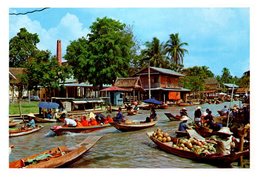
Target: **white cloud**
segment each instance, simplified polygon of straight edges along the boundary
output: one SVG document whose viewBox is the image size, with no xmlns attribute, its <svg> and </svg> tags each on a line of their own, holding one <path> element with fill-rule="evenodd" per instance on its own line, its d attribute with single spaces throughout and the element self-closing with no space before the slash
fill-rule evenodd
<svg viewBox="0 0 260 177">
<path fill-rule="evenodd" d="M 68 13 L 66 15 L 62 17 L 60 21 L 55 27 L 48 29 L 43 28 L 40 22 L 35 20 L 31 20 L 28 16 L 20 16 L 12 17 L 10 18 L 9 27 L 9 38 L 13 37 L 18 33 L 20 28 L 24 27 L 31 33 L 36 33 L 39 35 L 40 43 L 38 43 L 38 48 L 42 50 L 50 50 L 54 56 L 56 53 L 56 41 L 59 39 L 63 40 L 62 41 L 62 53 L 64 54 L 66 50 L 67 45 L 69 45 L 70 41 L 76 40 L 77 39 L 83 36 L 85 37 L 89 30 L 88 29 L 83 27 L 83 24 L 79 21 L 78 17 L 72 14 Z"/>
</svg>

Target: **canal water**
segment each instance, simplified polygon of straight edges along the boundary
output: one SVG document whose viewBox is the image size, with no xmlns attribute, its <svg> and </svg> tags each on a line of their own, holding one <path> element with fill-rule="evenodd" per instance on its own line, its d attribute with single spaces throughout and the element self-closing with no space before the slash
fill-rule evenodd
<svg viewBox="0 0 260 177">
<path fill-rule="evenodd" d="M 73 146 L 83 140 L 90 135 L 102 135 L 103 137 L 97 142 L 95 146 L 86 153 L 83 158 L 68 167 L 69 168 L 218 168 L 208 164 L 195 162 L 191 160 L 179 157 L 165 152 L 158 149 L 156 145 L 147 137 L 146 132 L 156 130 L 158 127 L 167 132 L 172 133 L 178 128 L 178 121 L 171 121 L 163 114 L 166 112 L 170 112 L 177 115 L 182 107 L 172 106 L 167 109 L 156 109 L 157 113 L 159 116 L 159 120 L 155 127 L 133 132 L 121 132 L 113 127 L 109 127 L 95 132 L 85 134 L 83 133 L 70 133 L 62 136 L 48 137 L 44 136 L 49 132 L 51 126 L 56 125 L 52 123 L 42 124 L 44 128 L 38 132 L 29 135 L 18 137 L 9 138 L 9 143 L 15 146 L 12 151 L 12 153 L 9 157 L 10 162 L 11 161 L 22 158 L 42 151 L 54 147 L 61 145 Z M 229 106 L 230 102 L 216 105 L 214 104 L 206 104 L 200 105 L 204 112 L 207 107 L 212 111 L 213 115 L 218 115 L 217 110 L 223 109 L 224 105 Z M 132 120 L 144 120 L 149 115 L 149 111 L 145 110 L 140 110 L 140 114 L 127 117 Z M 188 113 L 193 119 L 193 114 L 196 106 L 185 107 L 188 111 Z M 233 102 L 233 104 L 242 105 L 238 102 Z M 113 112 L 112 115 L 117 113 Z"/>
</svg>

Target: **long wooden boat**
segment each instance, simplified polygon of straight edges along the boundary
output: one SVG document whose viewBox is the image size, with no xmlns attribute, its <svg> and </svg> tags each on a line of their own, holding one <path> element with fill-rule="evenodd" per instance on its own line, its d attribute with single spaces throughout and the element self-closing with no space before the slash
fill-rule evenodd
<svg viewBox="0 0 260 177">
<path fill-rule="evenodd" d="M 180 121 L 181 117 L 181 116 L 178 115 L 174 116 L 173 114 L 169 113 L 164 113 L 169 120 L 172 121 Z"/>
<path fill-rule="evenodd" d="M 91 132 L 105 128 L 112 126 L 109 124 L 105 124 L 103 125 L 90 126 L 74 127 L 62 127 L 57 129 L 53 127 L 50 128 L 52 131 L 56 133 L 56 135 L 61 135 L 68 132 L 77 133 L 87 133 Z"/>
<path fill-rule="evenodd" d="M 195 153 L 195 152 L 178 149 L 174 147 L 173 146 L 174 142 L 175 142 L 179 139 L 177 138 L 172 138 L 172 141 L 170 142 L 162 142 L 158 140 L 152 136 L 153 132 L 147 132 L 147 136 L 158 146 L 158 148 L 169 153 L 185 158 L 191 159 L 196 161 L 201 162 L 224 166 L 230 166 L 231 163 L 237 160 L 242 156 L 248 156 L 249 154 L 249 150 L 247 150 L 240 152 L 235 152 L 228 155 L 219 154 L 219 153 L 212 154 L 208 154 L 200 155 Z"/>
<path fill-rule="evenodd" d="M 70 148 L 66 146 L 59 146 L 42 152 L 31 156 L 14 161 L 9 163 L 9 168 L 55 168 L 65 166 L 73 163 L 81 157 L 82 157 L 84 153 L 85 153 L 96 144 L 96 142 L 103 136 L 88 136 L 84 141 L 72 148 Z"/>
<path fill-rule="evenodd" d="M 42 129 L 44 127 L 40 125 L 38 125 L 34 128 L 30 128 L 24 129 L 18 128 L 20 129 L 9 130 L 9 137 L 13 137 L 22 136 L 36 132 Z"/>
<path fill-rule="evenodd" d="M 13 120 L 9 122 L 9 128 L 15 127 L 17 125 L 23 122 L 22 120 L 15 121 Z"/>
<path fill-rule="evenodd" d="M 53 119 L 45 118 L 35 117 L 34 119 L 36 123 L 53 123 L 57 122 L 57 119 Z"/>
<path fill-rule="evenodd" d="M 134 121 L 130 123 L 117 123 L 115 122 L 109 123 L 117 129 L 124 132 L 131 131 L 135 131 L 147 128 L 154 126 L 156 126 L 154 125 L 158 122 L 157 121 L 147 122 L 134 122 Z"/>
<path fill-rule="evenodd" d="M 177 106 L 192 106 L 194 104 L 186 102 L 182 102 L 177 104 L 179 105 Z"/>
</svg>

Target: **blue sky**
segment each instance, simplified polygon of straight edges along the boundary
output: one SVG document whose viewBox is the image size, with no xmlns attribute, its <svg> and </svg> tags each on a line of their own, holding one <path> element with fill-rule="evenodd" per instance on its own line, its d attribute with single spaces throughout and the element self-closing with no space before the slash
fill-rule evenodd
<svg viewBox="0 0 260 177">
<path fill-rule="evenodd" d="M 98 18 L 107 17 L 112 18 L 129 25 L 133 26 L 133 31 L 136 38 L 141 44 L 147 41 L 151 41 L 153 37 L 159 38 L 161 42 L 166 42 L 171 33 L 178 33 L 182 41 L 190 45 L 186 47 L 189 52 L 184 58 L 184 67 L 191 67 L 196 65 L 200 66 L 207 65 L 215 75 L 221 75 L 222 68 L 227 66 L 233 76 L 241 77 L 243 73 L 249 69 L 250 53 L 250 12 L 249 8 L 79 8 L 70 9 L 66 8 L 51 8 L 41 12 L 30 14 L 23 16 L 9 16 L 9 39 L 16 35 L 21 27 L 25 27 L 29 32 L 38 34 L 41 42 L 38 45 L 39 49 L 50 50 L 54 56 L 56 52 L 56 39 L 62 40 L 62 50 L 64 55 L 67 46 L 70 42 L 79 38 L 79 37 L 86 36 L 92 23 Z M 24 8 L 10 8 L 8 12 L 24 12 L 32 10 Z"/>
</svg>

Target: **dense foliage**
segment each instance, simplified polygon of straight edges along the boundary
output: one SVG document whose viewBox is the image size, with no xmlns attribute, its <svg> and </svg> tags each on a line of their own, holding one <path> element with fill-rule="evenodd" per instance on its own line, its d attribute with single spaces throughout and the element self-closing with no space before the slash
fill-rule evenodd
<svg viewBox="0 0 260 177">
<path fill-rule="evenodd" d="M 35 56 L 37 50 L 38 50 L 36 45 L 40 42 L 38 35 L 38 34 L 34 33 L 36 34 L 29 33 L 25 28 L 21 28 L 17 35 L 11 39 L 10 38 L 9 45 L 9 66 L 12 67 L 21 67 L 30 57 L 34 57 L 34 54 Z"/>
<path fill-rule="evenodd" d="M 99 18 L 94 22 L 90 28 L 91 32 L 87 36 L 80 39 L 74 41 L 68 46 L 67 51 L 65 58 L 68 62 L 68 64 L 73 66 L 73 70 L 74 76 L 80 81 L 78 82 L 88 81 L 96 86 L 102 87 L 102 84 L 112 84 L 117 77 L 123 77 L 128 76 L 128 70 L 130 66 L 130 61 L 132 57 L 133 52 L 132 51 L 134 45 L 132 32 L 128 29 L 126 25 L 110 18 L 104 17 L 103 19 Z"/>
<path fill-rule="evenodd" d="M 70 73 L 70 68 L 66 66 L 60 66 L 57 61 L 56 57 L 51 57 L 51 53 L 49 51 L 39 50 L 35 45 L 40 41 L 37 34 L 32 34 L 25 29 L 26 28 L 21 28 L 19 33 L 17 35 L 10 39 L 10 48 L 9 46 L 10 54 L 10 66 L 27 68 L 25 74 L 19 76 L 21 79 L 22 88 L 25 88 L 29 90 L 39 90 L 40 87 L 46 88 L 48 93 L 46 94 L 51 94 L 50 92 L 52 89 L 59 88 L 60 84 L 65 81 L 65 78 L 69 77 Z M 22 92 L 22 90 L 19 91 Z"/>
</svg>

